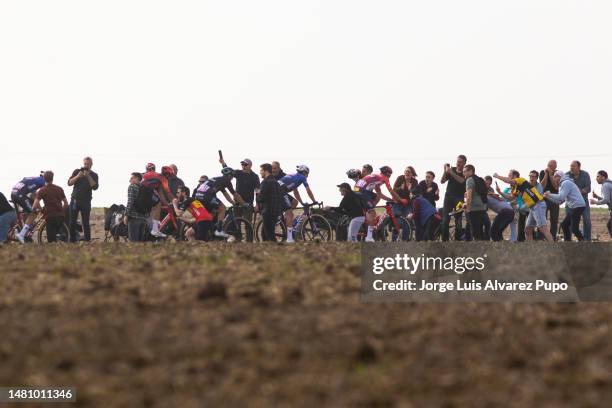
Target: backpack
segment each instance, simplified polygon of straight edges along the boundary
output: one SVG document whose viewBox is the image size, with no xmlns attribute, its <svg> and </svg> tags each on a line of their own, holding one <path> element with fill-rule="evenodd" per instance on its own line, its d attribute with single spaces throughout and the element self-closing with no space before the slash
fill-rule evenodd
<svg viewBox="0 0 612 408">
<path fill-rule="evenodd" d="M 154 206 L 153 199 L 153 190 L 149 187 L 140 185 L 138 193 L 134 203 L 134 208 L 138 213 L 143 214 L 148 214 Z"/>
<path fill-rule="evenodd" d="M 475 184 L 475 191 L 480 197 L 482 202 L 485 204 L 488 202 L 488 193 L 486 185 L 484 179 L 474 174 L 472 177 L 474 178 Z"/>
</svg>

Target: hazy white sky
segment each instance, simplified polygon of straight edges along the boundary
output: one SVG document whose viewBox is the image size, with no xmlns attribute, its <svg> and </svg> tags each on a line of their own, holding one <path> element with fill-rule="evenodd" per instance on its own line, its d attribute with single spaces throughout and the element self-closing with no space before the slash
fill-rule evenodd
<svg viewBox="0 0 612 408">
<path fill-rule="evenodd" d="M 100 177 L 100 190 L 94 195 L 94 206 L 124 201 L 130 171 L 143 171 L 147 161 L 179 165 L 179 175 L 192 187 L 200 174 L 218 175 L 217 150 L 222 148 L 230 165 L 248 156 L 257 163 L 277 159 L 289 171 L 302 161 L 311 167 L 311 183 L 318 198 L 337 203 L 336 184 L 346 180 L 344 171 L 368 162 L 378 167 L 388 163 L 398 175 L 407 164 L 414 165 L 420 177 L 429 168 L 440 174 L 442 165 L 464 152 L 481 175 L 516 167 L 523 172 L 544 166 L 549 158 L 557 158 L 564 169 L 576 157 L 593 176 L 602 167 L 612 172 L 612 46 L 612 1 L 357 1 L 115 1 L 80 1 L 0 2 L 0 190 L 6 194 L 19 179 L 52 168 L 61 186 L 84 155 L 91 155 Z"/>
</svg>

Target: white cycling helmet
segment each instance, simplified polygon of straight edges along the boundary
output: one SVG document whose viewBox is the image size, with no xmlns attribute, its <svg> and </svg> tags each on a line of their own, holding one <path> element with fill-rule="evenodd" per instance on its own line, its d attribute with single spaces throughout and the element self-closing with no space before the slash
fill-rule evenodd
<svg viewBox="0 0 612 408">
<path fill-rule="evenodd" d="M 310 172 L 309 168 L 305 165 L 300 165 L 296 166 L 297 173 L 308 173 Z"/>
</svg>

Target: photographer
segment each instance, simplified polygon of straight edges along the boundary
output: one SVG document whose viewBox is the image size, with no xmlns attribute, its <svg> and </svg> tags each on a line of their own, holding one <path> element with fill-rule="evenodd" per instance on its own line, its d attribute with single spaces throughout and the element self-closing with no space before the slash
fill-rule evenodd
<svg viewBox="0 0 612 408">
<path fill-rule="evenodd" d="M 73 191 L 71 197 L 69 214 L 70 218 L 69 222 L 70 226 L 70 238 L 71 242 L 76 242 L 76 227 L 78 214 L 81 214 L 82 223 L 85 241 L 91 241 L 90 219 L 92 191 L 98 189 L 98 175 L 91 170 L 93 162 L 90 156 L 83 159 L 83 167 L 74 170 L 68 181 L 68 186 L 73 186 Z"/>
<path fill-rule="evenodd" d="M 458 203 L 463 201 L 464 196 L 466 189 L 466 181 L 463 175 L 463 170 L 467 160 L 465 155 L 459 155 L 456 160 L 456 167 L 451 167 L 449 163 L 445 163 L 443 174 L 441 178 L 441 183 L 444 184 L 448 182 L 448 184 L 444 199 L 443 209 L 442 232 L 442 241 L 449 241 L 449 226 L 451 213 Z M 455 222 L 455 240 L 461 240 L 462 222 L 462 212 L 454 214 Z M 466 227 L 466 240 L 470 240 L 470 230 Z"/>
</svg>

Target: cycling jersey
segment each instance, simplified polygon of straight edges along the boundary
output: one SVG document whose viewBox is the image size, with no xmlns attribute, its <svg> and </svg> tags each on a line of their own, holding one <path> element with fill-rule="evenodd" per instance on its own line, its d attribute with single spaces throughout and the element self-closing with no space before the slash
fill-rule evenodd
<svg viewBox="0 0 612 408">
<path fill-rule="evenodd" d="M 223 191 L 227 189 L 233 195 L 235 192 L 231 182 L 232 178 L 227 176 L 220 176 L 218 177 L 214 177 L 206 181 L 199 186 L 196 191 L 195 196 L 196 199 L 204 201 L 208 201 L 216 196 L 217 192 Z"/>
<path fill-rule="evenodd" d="M 363 191 L 374 192 L 375 190 L 379 190 L 381 185 L 386 185 L 389 191 L 392 191 L 390 183 L 389 178 L 381 174 L 370 174 L 357 181 L 355 187 L 358 191 L 365 192 Z"/>
<path fill-rule="evenodd" d="M 304 187 L 309 187 L 307 180 L 307 177 L 300 173 L 294 173 L 296 174 L 286 175 L 279 180 L 278 181 L 279 185 L 281 186 L 281 190 L 286 193 L 294 190 L 300 186 L 300 185 L 304 185 Z"/>
<path fill-rule="evenodd" d="M 212 221 L 213 217 L 206 209 L 200 201 L 192 198 L 187 198 L 178 205 L 179 209 L 183 211 L 187 210 L 191 213 L 197 222 L 206 221 Z"/>
<path fill-rule="evenodd" d="M 27 195 L 34 192 L 45 185 L 44 177 L 40 176 L 38 177 L 28 177 L 24 178 L 12 188 L 12 193 L 22 194 L 23 195 Z"/>
<path fill-rule="evenodd" d="M 170 190 L 167 178 L 161 174 L 154 171 L 150 171 L 143 174 L 141 185 L 149 188 L 159 193 L 160 188 L 162 188 L 168 198 L 174 197 L 173 196 Z"/>
</svg>

